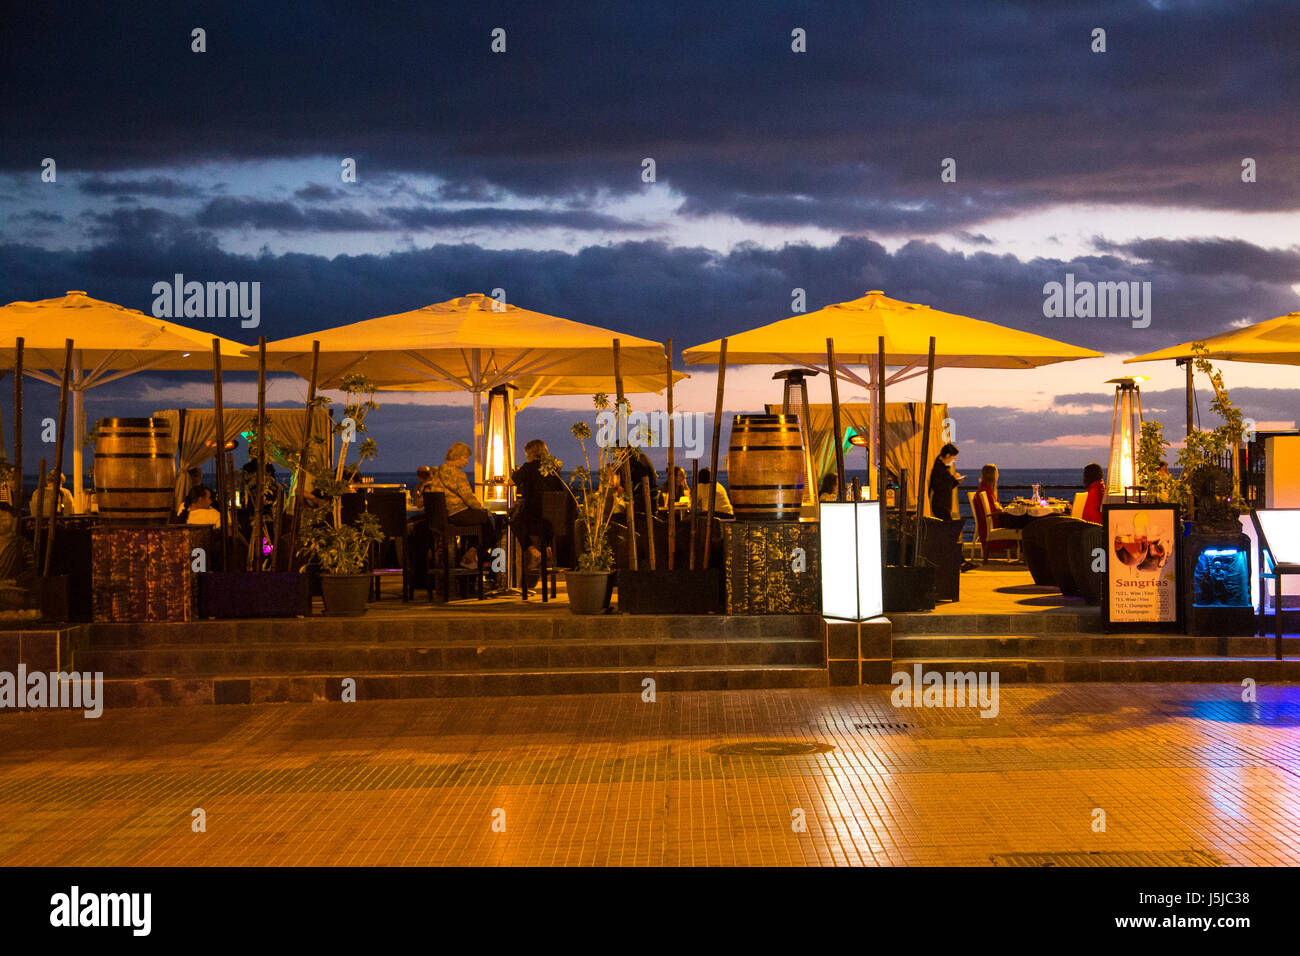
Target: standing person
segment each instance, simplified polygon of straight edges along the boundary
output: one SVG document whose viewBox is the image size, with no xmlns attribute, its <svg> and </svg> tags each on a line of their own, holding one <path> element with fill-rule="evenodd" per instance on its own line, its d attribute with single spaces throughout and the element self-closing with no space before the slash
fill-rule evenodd
<svg viewBox="0 0 1300 956">
<path fill-rule="evenodd" d="M 543 513 L 544 494 L 548 491 L 564 492 L 565 486 L 557 475 L 542 475 L 540 461 L 551 453 L 542 439 L 533 439 L 524 446 L 526 462 L 514 470 L 511 477 L 518 497 L 516 512 L 510 525 L 522 545 L 527 548 L 526 574 L 540 570 L 541 552 L 537 544 L 551 537 L 553 530 Z"/>
<path fill-rule="evenodd" d="M 955 471 L 954 464 L 959 454 L 957 447 L 948 442 L 942 448 L 932 467 L 928 482 L 930 509 L 933 516 L 941 520 L 951 520 L 961 517 L 957 505 L 957 489 L 965 477 Z"/>
<path fill-rule="evenodd" d="M 444 494 L 449 523 L 467 527 L 478 527 L 480 542 L 486 552 L 490 552 L 496 545 L 497 535 L 493 517 L 475 494 L 469 483 L 464 471 L 470 459 L 471 451 L 468 444 L 459 441 L 452 444 L 446 452 L 444 463 L 432 472 L 428 490 Z M 462 560 L 462 566 L 471 569 L 481 565 L 482 561 L 475 548 L 471 546 Z"/>
<path fill-rule="evenodd" d="M 1083 482 L 1087 490 L 1087 497 L 1082 514 L 1083 520 L 1098 524 L 1102 524 L 1102 513 L 1101 508 L 1106 492 L 1104 473 L 1100 465 L 1096 463 L 1091 463 L 1085 467 L 1083 474 Z"/>
<path fill-rule="evenodd" d="M 833 472 L 823 476 L 819 489 L 819 500 L 823 502 L 836 502 L 839 500 L 838 491 L 838 474 Z"/>
<path fill-rule="evenodd" d="M 699 479 L 696 494 L 700 511 L 706 510 L 713 485 L 711 471 L 706 468 L 699 471 Z M 718 482 L 716 489 L 715 516 L 734 517 L 734 510 L 725 487 Z"/>
</svg>

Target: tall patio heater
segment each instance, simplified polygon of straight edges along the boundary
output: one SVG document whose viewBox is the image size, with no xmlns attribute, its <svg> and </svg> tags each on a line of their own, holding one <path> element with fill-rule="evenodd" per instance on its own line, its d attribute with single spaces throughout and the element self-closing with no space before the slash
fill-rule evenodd
<svg viewBox="0 0 1300 956">
<path fill-rule="evenodd" d="M 490 511 L 507 511 L 510 504 L 510 476 L 514 468 L 515 418 L 514 385 L 501 385 L 489 390 L 483 465 L 483 500 Z"/>
<path fill-rule="evenodd" d="M 1126 500 L 1129 492 L 1137 487 L 1137 448 L 1141 433 L 1142 420 L 1139 382 L 1146 381 L 1145 377 L 1129 377 L 1108 380 L 1107 384 L 1116 385 L 1112 429 L 1107 476 L 1107 501 Z"/>
<path fill-rule="evenodd" d="M 809 405 L 806 379 L 820 373 L 816 370 L 804 369 L 788 369 L 774 373 L 773 380 L 784 380 L 782 414 L 798 416 L 802 438 L 805 479 L 804 495 L 800 511 L 801 518 L 815 520 L 818 516 L 819 501 L 817 477 L 812 455 L 810 424 L 808 410 Z"/>
</svg>

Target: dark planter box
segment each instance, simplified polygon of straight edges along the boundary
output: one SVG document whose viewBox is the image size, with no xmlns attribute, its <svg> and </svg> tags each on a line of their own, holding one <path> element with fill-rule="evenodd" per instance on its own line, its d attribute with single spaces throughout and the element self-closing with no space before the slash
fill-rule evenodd
<svg viewBox="0 0 1300 956">
<path fill-rule="evenodd" d="M 696 569 L 618 571 L 616 576 L 618 593 L 618 612 L 626 614 L 708 614 L 722 611 L 722 569 L 714 567 L 706 570 Z"/>
<path fill-rule="evenodd" d="M 902 566 L 887 566 L 882 569 L 883 587 L 883 608 L 885 612 L 920 611 L 932 610 L 936 603 L 935 567 L 925 565 L 916 567 Z"/>
<path fill-rule="evenodd" d="M 70 591 L 68 575 L 52 575 L 38 579 L 38 592 L 42 622 L 65 622 L 69 620 L 69 599 Z"/>
<path fill-rule="evenodd" d="M 1206 636 L 1249 636 L 1256 633 L 1258 621 L 1250 601 L 1251 583 L 1249 560 L 1249 540 L 1243 533 L 1194 531 L 1185 536 L 1183 542 L 1183 603 L 1185 627 L 1188 634 Z"/>
<path fill-rule="evenodd" d="M 200 616 L 215 618 L 246 618 L 311 616 L 311 602 L 308 576 L 297 572 L 207 572 L 198 575 Z"/>
</svg>

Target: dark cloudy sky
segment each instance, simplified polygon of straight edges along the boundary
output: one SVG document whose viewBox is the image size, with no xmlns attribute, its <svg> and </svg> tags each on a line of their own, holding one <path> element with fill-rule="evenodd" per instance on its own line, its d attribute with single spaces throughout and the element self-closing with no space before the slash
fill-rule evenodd
<svg viewBox="0 0 1300 956">
<path fill-rule="evenodd" d="M 71 288 L 148 312 L 154 283 L 182 272 L 188 279 L 262 282 L 262 333 L 273 339 L 501 287 L 515 304 L 686 346 L 789 316 L 792 288 L 805 288 L 810 309 L 871 290 L 1097 348 L 1109 357 L 1031 372 L 941 372 L 937 397 L 952 409 L 967 470 L 986 459 L 1012 467 L 1078 465 L 1098 457 L 1110 430 L 1108 378 L 1126 372 L 1118 358 L 1300 309 L 1300 193 L 1300 4 L 1285 2 L 1090 2 L 740 3 L 377 3 L 211 4 L 28 4 L 7 14 L 0 65 L 0 301 L 47 298 Z M 414 468 L 468 430 L 468 409 L 445 396 L 401 398 L 374 415 L 384 470 Z M 1075 279 L 1152 283 L 1152 323 L 1043 317 L 1043 285 Z M 138 376 L 90 393 L 90 417 L 210 402 L 204 377 Z M 1227 365 L 1224 372 L 1246 414 L 1263 423 L 1293 424 L 1300 394 L 1288 369 Z M 1179 372 L 1151 366 L 1146 408 L 1180 430 Z M 728 410 L 746 410 L 776 398 L 767 368 L 729 376 Z M 519 425 L 564 450 L 573 409 L 534 407 Z M 711 410 L 713 377 L 704 369 L 682 391 L 689 409 Z M 236 320 L 193 320 L 191 324 L 248 342 Z M 302 394 L 302 382 L 283 380 L 272 393 L 287 402 Z M 57 182 L 41 182 L 43 158 L 56 159 Z M 356 159 L 357 183 L 340 180 L 343 159 Z M 940 181 L 943 159 L 956 159 L 956 182 Z M 192 29 L 206 30 L 206 53 L 192 52 Z M 1254 159 L 1257 182 L 1242 182 L 1243 159 Z M 655 160 L 656 182 L 642 182 L 643 159 Z M 506 52 L 491 52 L 495 28 L 505 30 Z M 1094 29 L 1105 30 L 1106 52 L 1092 52 Z M 793 30 L 805 31 L 806 53 L 792 51 Z M 33 384 L 31 399 L 47 403 L 53 390 Z"/>
</svg>

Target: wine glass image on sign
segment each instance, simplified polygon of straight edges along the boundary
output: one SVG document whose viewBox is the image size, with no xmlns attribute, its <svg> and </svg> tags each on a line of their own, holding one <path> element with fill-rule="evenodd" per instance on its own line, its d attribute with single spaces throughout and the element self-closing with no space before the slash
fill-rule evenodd
<svg viewBox="0 0 1300 956">
<path fill-rule="evenodd" d="M 1131 526 L 1127 530 L 1122 526 L 1118 528 L 1114 540 L 1114 549 L 1116 556 L 1123 564 L 1145 572 L 1158 572 L 1167 562 L 1170 550 L 1169 543 L 1157 535 L 1148 535 L 1150 518 L 1146 511 L 1135 511 L 1133 515 Z"/>
</svg>

